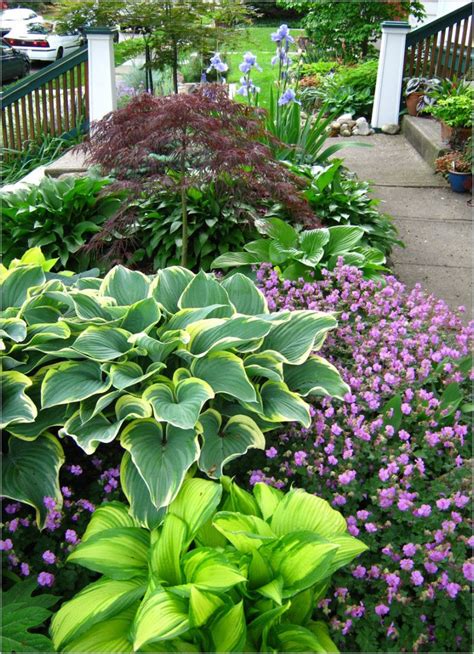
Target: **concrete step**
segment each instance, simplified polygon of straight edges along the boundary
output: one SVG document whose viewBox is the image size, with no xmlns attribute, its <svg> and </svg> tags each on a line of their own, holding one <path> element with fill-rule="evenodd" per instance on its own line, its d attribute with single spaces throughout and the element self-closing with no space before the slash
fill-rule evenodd
<svg viewBox="0 0 474 654">
<path fill-rule="evenodd" d="M 402 125 L 402 132 L 410 143 L 430 166 L 434 169 L 436 158 L 440 156 L 449 150 L 449 146 L 441 140 L 440 124 L 432 119 L 405 115 L 403 118 Z"/>
<path fill-rule="evenodd" d="M 69 151 L 46 168 L 44 172 L 47 177 L 57 178 L 65 174 L 84 174 L 90 167 L 85 161 L 85 155 L 80 152 Z"/>
</svg>

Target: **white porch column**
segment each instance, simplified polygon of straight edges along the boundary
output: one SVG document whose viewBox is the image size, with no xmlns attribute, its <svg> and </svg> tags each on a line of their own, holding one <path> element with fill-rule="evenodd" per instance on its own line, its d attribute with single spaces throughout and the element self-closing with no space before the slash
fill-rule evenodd
<svg viewBox="0 0 474 654">
<path fill-rule="evenodd" d="M 375 93 L 371 123 L 373 128 L 379 128 L 386 124 L 398 124 L 402 86 L 406 36 L 411 29 L 408 22 L 386 21 L 382 23 L 382 37 Z"/>
<path fill-rule="evenodd" d="M 113 38 L 115 30 L 105 27 L 89 28 L 86 31 L 88 42 L 88 65 L 89 77 L 88 82 L 90 123 L 99 120 L 109 113 L 117 108 L 117 100 Z"/>
</svg>

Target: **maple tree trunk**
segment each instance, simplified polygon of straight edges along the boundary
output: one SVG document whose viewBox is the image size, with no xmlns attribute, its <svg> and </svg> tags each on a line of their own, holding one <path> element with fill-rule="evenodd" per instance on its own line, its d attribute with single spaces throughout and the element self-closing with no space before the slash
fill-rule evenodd
<svg viewBox="0 0 474 654">
<path fill-rule="evenodd" d="M 178 54 L 177 47 L 176 43 L 173 43 L 173 61 L 172 65 L 173 71 L 173 81 L 174 93 L 177 94 L 178 92 Z"/>
</svg>

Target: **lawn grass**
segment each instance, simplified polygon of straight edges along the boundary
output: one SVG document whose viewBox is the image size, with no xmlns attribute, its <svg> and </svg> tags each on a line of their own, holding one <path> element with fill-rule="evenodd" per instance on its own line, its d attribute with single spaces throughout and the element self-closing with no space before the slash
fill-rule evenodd
<svg viewBox="0 0 474 654">
<path fill-rule="evenodd" d="M 242 38 L 237 40 L 235 45 L 233 46 L 237 52 L 232 52 L 226 55 L 225 59 L 229 67 L 229 71 L 227 75 L 227 80 L 231 83 L 238 83 L 242 74 L 239 69 L 239 65 L 245 52 L 250 51 L 257 56 L 257 61 L 264 71 L 254 71 L 252 75 L 253 82 L 261 89 L 259 97 L 259 104 L 263 107 L 267 107 L 269 103 L 270 93 L 270 88 L 276 79 L 277 73 L 277 69 L 271 66 L 271 60 L 275 54 L 276 50 L 276 45 L 271 39 L 271 34 L 276 31 L 278 25 L 273 27 L 266 26 L 262 27 L 255 26 L 242 31 Z M 305 33 L 303 29 L 292 29 L 291 34 L 296 40 Z M 293 48 L 296 53 L 297 44 L 295 43 Z"/>
</svg>

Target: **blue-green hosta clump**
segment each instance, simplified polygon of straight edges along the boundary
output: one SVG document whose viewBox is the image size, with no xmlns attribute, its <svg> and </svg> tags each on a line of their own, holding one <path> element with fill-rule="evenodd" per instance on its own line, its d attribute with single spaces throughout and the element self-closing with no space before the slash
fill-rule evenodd
<svg viewBox="0 0 474 654">
<path fill-rule="evenodd" d="M 302 490 L 293 490 L 286 494 L 263 484 L 256 484 L 252 495 L 222 476 L 222 484 L 195 478 L 186 480 L 160 524 L 150 531 L 142 528 L 130 515 L 125 505 L 115 502 L 102 505 L 93 515 L 81 543 L 70 556 L 69 560 L 104 575 L 62 606 L 51 622 L 51 634 L 56 651 L 70 652 L 338 652 L 323 621 L 313 620 L 316 603 L 325 596 L 332 574 L 367 549 L 364 544 L 348 534 L 345 519 L 325 501 Z"/>
<path fill-rule="evenodd" d="M 48 273 L 55 260 L 46 262 L 39 250 L 29 251 L 23 260 L 1 269 L 2 303 L 1 312 L 3 417 L 1 426 L 11 435 L 3 470 L 3 494 L 36 507 L 39 525 L 45 520 L 44 496 L 62 501 L 57 476 L 65 457 L 58 437 L 74 440 L 88 455 L 118 439 L 124 450 L 120 483 L 131 505 L 132 515 L 147 527 L 155 525 L 162 507 L 168 506 L 176 495 L 188 471 L 196 466 L 212 478 L 219 478 L 226 463 L 250 449 L 265 447 L 264 433 L 287 421 L 310 426 L 310 411 L 303 397 L 316 394 L 342 397 L 348 389 L 333 366 L 314 353 L 322 346 L 328 331 L 337 326 L 333 314 L 309 311 L 269 313 L 265 297 L 246 276 L 238 274 L 222 282 L 203 272 L 195 274 L 182 267 L 164 268 L 152 277 L 118 266 L 101 279 L 88 272 L 74 277 Z"/>
</svg>

